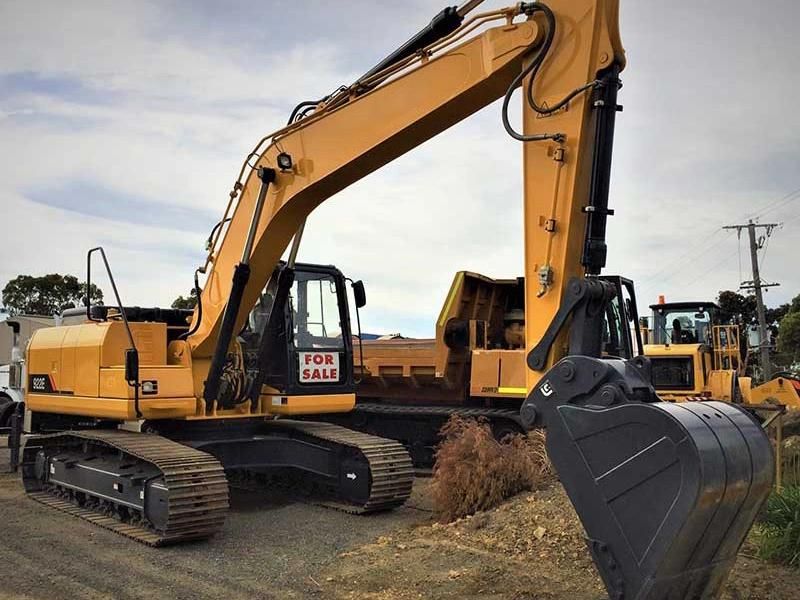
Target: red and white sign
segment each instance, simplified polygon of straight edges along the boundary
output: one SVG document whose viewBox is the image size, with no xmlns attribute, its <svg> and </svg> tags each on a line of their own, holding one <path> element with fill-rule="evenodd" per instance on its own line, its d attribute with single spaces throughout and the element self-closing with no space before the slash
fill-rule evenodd
<svg viewBox="0 0 800 600">
<path fill-rule="evenodd" d="M 299 379 L 300 383 L 338 382 L 340 373 L 339 370 L 339 353 L 335 352 L 299 352 Z"/>
</svg>

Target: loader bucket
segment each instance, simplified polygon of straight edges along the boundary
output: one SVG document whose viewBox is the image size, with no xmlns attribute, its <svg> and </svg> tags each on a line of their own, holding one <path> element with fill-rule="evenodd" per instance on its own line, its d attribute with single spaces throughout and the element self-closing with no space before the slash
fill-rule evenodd
<svg viewBox="0 0 800 600">
<path fill-rule="evenodd" d="M 547 426 L 547 451 L 586 531 L 589 548 L 612 600 L 696 599 L 717 597 L 739 549 L 771 487 L 775 468 L 771 445 L 763 430 L 749 415 L 732 405 L 720 402 L 668 403 L 656 401 L 645 375 L 648 363 L 642 359 L 609 361 L 585 357 L 567 357 L 550 370 L 527 399 L 522 413 Z"/>
</svg>

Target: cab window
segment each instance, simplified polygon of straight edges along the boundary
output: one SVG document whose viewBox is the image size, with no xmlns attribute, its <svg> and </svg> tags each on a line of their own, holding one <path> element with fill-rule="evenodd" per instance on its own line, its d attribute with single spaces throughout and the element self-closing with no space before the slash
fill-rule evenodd
<svg viewBox="0 0 800 600">
<path fill-rule="evenodd" d="M 290 294 L 290 302 L 293 325 L 294 346 L 298 348 L 339 348 L 344 347 L 336 281 L 329 275 L 304 272 L 297 272 Z"/>
</svg>

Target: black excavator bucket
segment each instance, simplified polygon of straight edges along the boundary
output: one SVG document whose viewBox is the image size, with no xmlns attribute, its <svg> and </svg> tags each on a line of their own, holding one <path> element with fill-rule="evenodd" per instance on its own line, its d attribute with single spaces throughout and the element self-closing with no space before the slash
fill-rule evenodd
<svg viewBox="0 0 800 600">
<path fill-rule="evenodd" d="M 594 560 L 612 600 L 696 599 L 717 597 L 739 549 L 771 487 L 775 468 L 771 444 L 757 422 L 747 413 L 730 404 L 715 402 L 668 403 L 659 401 L 649 383 L 649 362 L 641 357 L 626 361 L 573 356 L 561 360 L 543 377 L 522 408 L 523 420 L 547 427 L 547 451 L 585 529 Z"/>
</svg>

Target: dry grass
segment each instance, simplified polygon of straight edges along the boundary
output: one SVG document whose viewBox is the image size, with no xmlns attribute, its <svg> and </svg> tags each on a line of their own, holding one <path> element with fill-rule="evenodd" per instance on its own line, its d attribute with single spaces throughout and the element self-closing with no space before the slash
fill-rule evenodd
<svg viewBox="0 0 800 600">
<path fill-rule="evenodd" d="M 783 485 L 793 486 L 800 486 L 800 436 L 792 436 L 783 441 L 782 449 Z"/>
<path fill-rule="evenodd" d="M 496 506 L 506 499 L 522 491 L 539 488 L 549 483 L 553 479 L 551 467 L 546 455 L 543 431 L 534 431 L 526 436 L 522 435 L 510 436 L 499 443 L 492 435 L 491 427 L 483 420 L 464 419 L 454 415 L 442 429 L 443 440 L 437 451 L 432 480 L 432 488 L 434 507 L 440 519 L 447 522 Z"/>
</svg>

